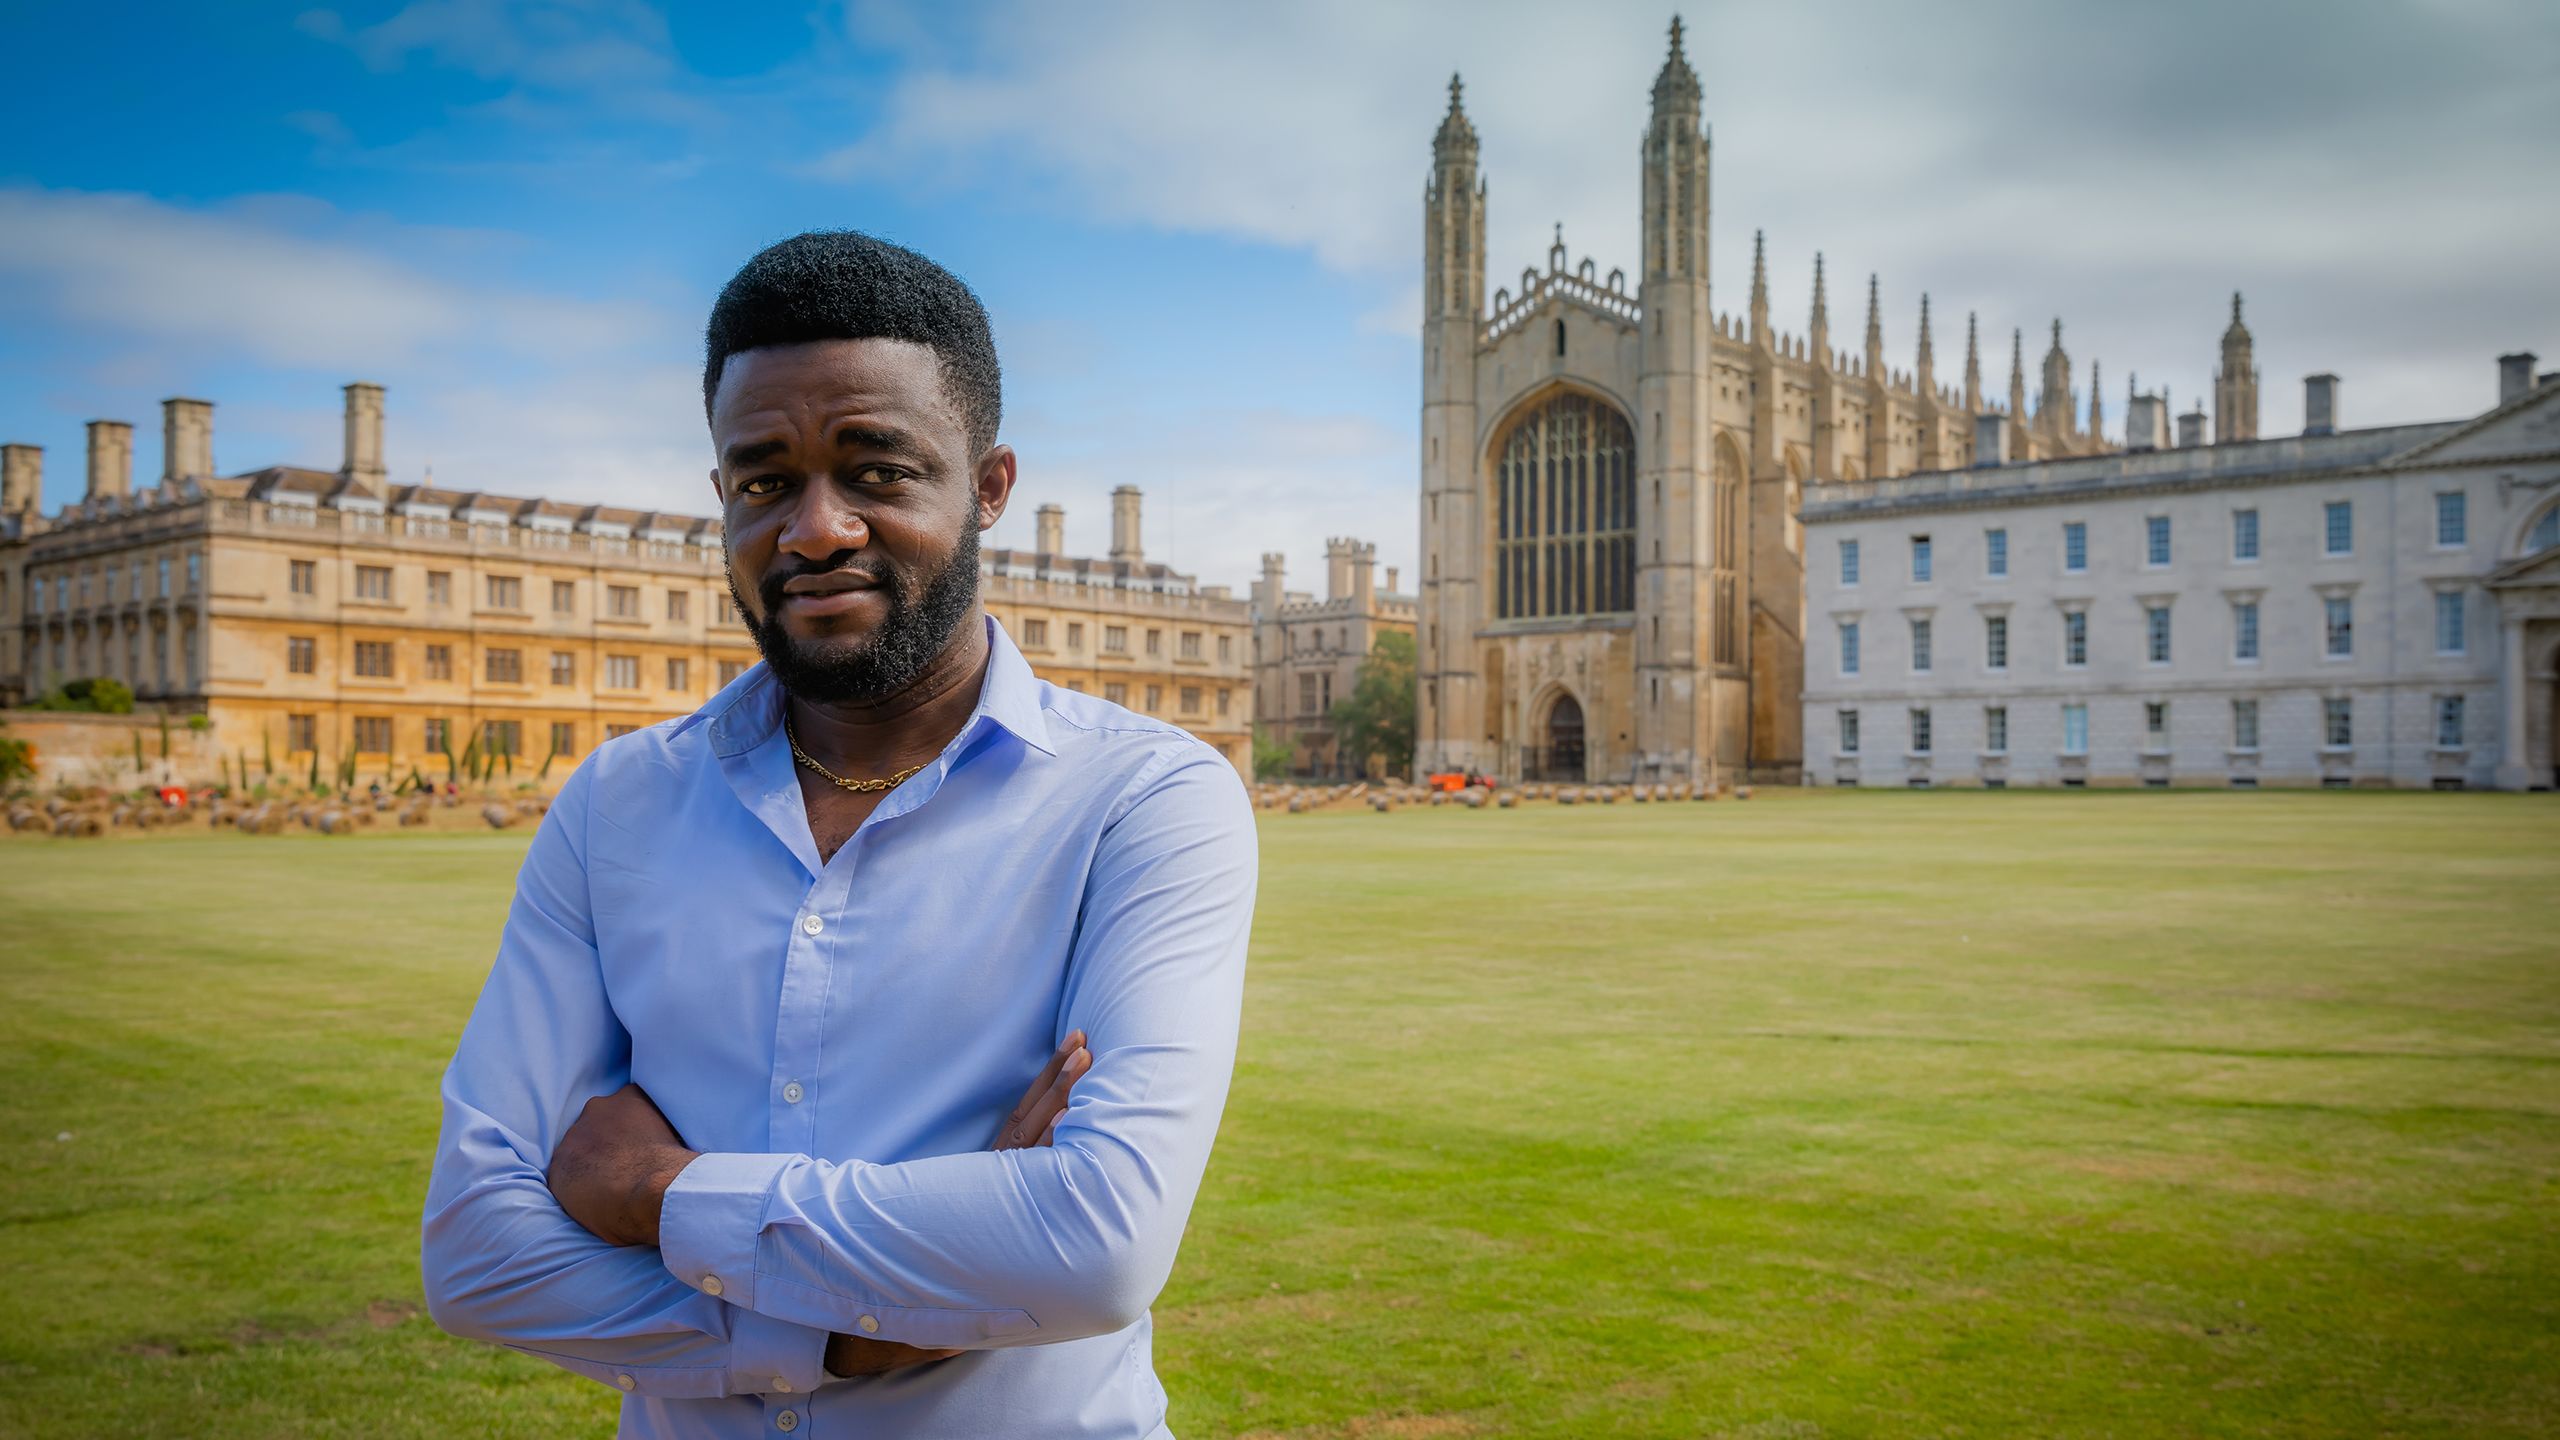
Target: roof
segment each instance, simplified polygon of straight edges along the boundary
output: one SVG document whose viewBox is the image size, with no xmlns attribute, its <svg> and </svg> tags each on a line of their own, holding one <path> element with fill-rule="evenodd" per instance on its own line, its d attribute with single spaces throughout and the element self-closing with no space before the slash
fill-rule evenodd
<svg viewBox="0 0 2560 1440">
<path fill-rule="evenodd" d="M 981 570 L 995 572 L 1022 570 L 1061 576 L 1079 576 L 1088 584 L 1116 584 L 1126 588 L 1157 588 L 1167 585 L 1187 587 L 1196 585 L 1196 576 L 1179 572 L 1160 562 L 1125 562 L 1002 548 L 981 551 Z"/>
<path fill-rule="evenodd" d="M 1807 487 L 1801 516 L 1807 523 L 1885 513 L 1991 507 L 2133 491 L 2212 488 L 2235 484 L 2277 482 L 2293 477 L 2379 468 L 2467 426 L 2467 421 L 2448 421 L 2262 440 L 1917 473 L 1888 479 L 1824 483 Z"/>
</svg>

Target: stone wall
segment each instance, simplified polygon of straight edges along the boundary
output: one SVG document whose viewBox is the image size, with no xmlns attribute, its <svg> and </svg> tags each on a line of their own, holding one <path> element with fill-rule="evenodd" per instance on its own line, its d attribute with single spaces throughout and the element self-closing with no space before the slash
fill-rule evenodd
<svg viewBox="0 0 2560 1440">
<path fill-rule="evenodd" d="M 221 763 L 218 731 L 191 731 L 182 715 L 168 718 L 168 761 L 162 762 L 160 717 L 156 713 L 126 715 L 10 710 L 1 713 L 8 737 L 32 744 L 39 788 L 62 784 L 105 785 L 121 789 L 168 783 L 191 786 L 213 781 Z M 135 737 L 140 737 L 144 762 L 138 774 L 134 762 Z"/>
</svg>

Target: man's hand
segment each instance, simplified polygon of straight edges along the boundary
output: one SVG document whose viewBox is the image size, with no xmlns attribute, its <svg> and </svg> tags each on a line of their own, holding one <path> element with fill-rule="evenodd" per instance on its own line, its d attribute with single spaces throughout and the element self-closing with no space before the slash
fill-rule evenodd
<svg viewBox="0 0 2560 1440">
<path fill-rule="evenodd" d="M 1083 1031 L 1071 1031 L 1003 1123 L 989 1149 L 995 1151 L 1049 1145 L 1053 1142 L 1056 1122 L 1068 1106 L 1074 1084 L 1091 1068 Z M 927 1349 L 845 1333 L 833 1333 L 825 1350 L 822 1363 L 829 1373 L 844 1378 L 876 1375 L 949 1358 L 964 1352 L 954 1349 Z"/>
<path fill-rule="evenodd" d="M 627 1084 L 615 1093 L 590 1099 L 553 1154 L 546 1178 L 554 1197 L 569 1216 L 599 1238 L 617 1246 L 657 1245 L 664 1193 L 697 1152 L 688 1150 L 653 1102 L 636 1084 Z"/>
</svg>

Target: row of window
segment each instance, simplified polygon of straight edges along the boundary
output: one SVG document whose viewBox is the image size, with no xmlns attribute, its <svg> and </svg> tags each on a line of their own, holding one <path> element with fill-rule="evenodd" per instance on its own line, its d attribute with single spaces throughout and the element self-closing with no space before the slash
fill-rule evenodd
<svg viewBox="0 0 2560 1440">
<path fill-rule="evenodd" d="M 350 669 L 358 677 L 396 679 L 394 641 L 354 641 Z M 508 646 L 483 649 L 485 679 L 490 683 L 522 684 L 525 675 L 524 652 Z M 603 688 L 633 690 L 641 688 L 641 656 L 609 654 L 603 657 Z M 422 680 L 449 681 L 454 678 L 453 645 L 431 642 L 422 646 Z M 314 637 L 288 636 L 286 643 L 287 670 L 291 675 L 316 675 L 318 642 Z M 553 686 L 569 687 L 577 685 L 577 654 L 554 650 L 549 657 L 549 681 Z M 690 692 L 690 657 L 664 657 L 667 691 Z M 737 660 L 719 660 L 720 683 L 725 686 L 743 672 L 748 662 Z"/>
<path fill-rule="evenodd" d="M 523 721 L 510 719 L 479 721 L 462 746 L 477 745 L 484 753 L 530 760 L 537 758 L 525 749 Z M 361 756 L 386 756 L 396 752 L 392 716 L 351 716 L 349 737 L 352 753 Z M 318 715 L 294 712 L 285 716 L 285 749 L 289 754 L 317 750 Z M 420 754 L 431 755 L 457 751 L 454 726 L 450 718 L 428 718 L 423 722 Z M 549 725 L 549 747 L 563 760 L 578 755 L 577 724 L 558 720 Z M 608 740 L 634 732 L 636 725 L 609 722 L 603 726 L 603 738 Z"/>
<path fill-rule="evenodd" d="M 1196 719 L 1207 718 L 1204 708 L 1211 698 L 1202 686 L 1186 685 L 1177 688 L 1178 709 L 1175 714 Z M 1140 713 L 1162 714 L 1166 687 L 1157 683 L 1144 686 L 1144 703 Z M 1126 706 L 1131 704 L 1129 683 L 1121 681 L 1108 681 L 1103 684 L 1103 698 L 1110 703 Z M 1221 687 L 1214 694 L 1215 715 L 1222 718 L 1231 715 L 1233 701 L 1231 688 Z M 1064 688 L 1077 693 L 1085 693 L 1083 680 L 1069 679 Z"/>
<path fill-rule="evenodd" d="M 145 674 L 141 629 L 126 631 L 121 673 L 109 635 L 98 635 L 94 666 L 88 635 L 77 636 L 68 648 L 60 638 L 50 644 L 50 674 L 58 681 L 92 673 L 122 680 L 139 693 L 166 692 L 173 688 L 170 634 L 166 627 L 153 627 L 151 649 L 152 669 Z M 184 689 L 191 692 L 200 687 L 200 647 L 191 641 L 196 632 L 189 628 L 179 641 L 180 659 L 184 672 Z M 31 668 L 42 652 L 32 645 L 25 656 Z"/>
<path fill-rule="evenodd" d="M 2465 697 L 2460 694 L 2434 696 L 2435 746 L 2457 750 L 2465 745 Z M 2352 697 L 2323 697 L 2321 743 L 2327 748 L 2348 748 L 2354 744 L 2354 709 Z M 2260 749 L 2260 701 L 2251 697 L 2230 700 L 2230 748 L 2244 752 Z M 2082 701 L 2060 706 L 2063 755 L 2088 754 L 2088 705 Z M 1983 754 L 2000 755 L 2009 751 L 2009 706 L 1983 706 Z M 1934 713 L 1931 707 L 1910 707 L 1906 713 L 1909 754 L 1934 754 Z M 2145 744 L 2156 751 L 2167 748 L 2171 705 L 2166 701 L 2144 701 Z M 1845 707 L 1836 713 L 1839 754 L 1850 757 L 1861 753 L 1861 710 Z"/>
<path fill-rule="evenodd" d="M 2435 651 L 2441 657 L 2467 655 L 2468 611 L 2466 592 L 2442 589 L 2433 595 Z M 2322 658 L 2330 660 L 2353 659 L 2355 626 L 2353 599 L 2348 593 L 2322 596 Z M 2260 603 L 2254 599 L 2231 600 L 2231 660 L 2251 663 L 2260 659 Z M 2169 604 L 2144 604 L 2144 659 L 2151 664 L 2169 664 L 2173 658 L 2173 626 Z M 2084 668 L 2089 662 L 2089 631 L 2087 611 L 2075 609 L 2062 612 L 2061 661 L 2064 668 Z M 1984 669 L 1997 672 L 2008 669 L 2010 642 L 2009 616 L 1984 616 Z M 1910 669 L 1916 674 L 1934 671 L 1934 619 L 1914 616 L 1908 620 Z M 1839 672 L 1846 677 L 1861 673 L 1861 621 L 1839 621 Z"/>
<path fill-rule="evenodd" d="M 2463 491 L 2445 491 L 2435 494 L 2436 546 L 2453 549 L 2467 544 L 2467 497 Z M 2354 502 L 2343 500 L 2323 503 L 2323 555 L 2332 559 L 2354 554 Z M 2259 510 L 2250 508 L 2231 511 L 2231 560 L 2251 563 L 2261 558 Z M 2145 516 L 2142 547 L 2143 564 L 2154 569 L 2173 564 L 2172 519 L 2166 515 Z M 2062 524 L 2062 572 L 2086 573 L 2089 553 L 2087 522 L 2067 521 Z M 2001 579 L 2009 574 L 2009 534 L 2003 526 L 1984 531 L 1985 576 Z M 1909 570 L 1911 583 L 1931 583 L 1934 577 L 1934 546 L 1930 534 L 1909 536 Z M 1845 588 L 1859 585 L 1861 572 L 1860 541 L 1844 538 L 1838 542 L 1838 583 Z"/>
<path fill-rule="evenodd" d="M 1042 617 L 1023 620 L 1021 645 L 1027 649 L 1047 649 L 1050 645 L 1050 622 Z M 1123 625 L 1102 626 L 1102 654 L 1129 654 L 1129 628 Z M 1176 635 L 1177 659 L 1196 661 L 1203 659 L 1203 633 L 1196 631 L 1182 631 Z M 1066 651 L 1080 651 L 1085 647 L 1085 623 L 1070 621 L 1064 625 Z M 1150 627 L 1143 632 L 1144 655 L 1162 657 L 1165 631 Z M 1232 636 L 1222 635 L 1217 638 L 1216 652 L 1220 663 L 1232 662 Z"/>
<path fill-rule="evenodd" d="M 484 608 L 515 611 L 525 609 L 523 576 L 484 575 Z M 354 567 L 354 594 L 359 600 L 390 601 L 394 600 L 392 567 L 360 564 Z M 639 585 L 607 584 L 605 588 L 605 617 L 639 621 L 643 618 L 643 590 Z M 289 560 L 289 589 L 294 595 L 318 595 L 318 561 Z M 453 602 L 453 572 L 431 571 L 425 573 L 426 603 L 431 607 L 450 607 Z M 669 588 L 663 595 L 664 618 L 672 624 L 690 623 L 691 590 Z M 553 614 L 576 614 L 578 581 L 554 580 L 550 582 L 550 607 Z M 715 593 L 716 619 L 723 625 L 736 622 L 734 601 L 724 591 Z"/>
<path fill-rule="evenodd" d="M 172 597 L 173 557 L 165 554 L 157 556 L 147 570 L 142 557 L 133 557 L 124 568 L 110 563 L 93 572 L 85 569 L 76 576 L 64 574 L 33 578 L 26 586 L 29 615 L 47 614 L 48 578 L 50 582 L 51 613 L 63 614 L 92 604 L 92 578 L 99 582 L 98 602 L 110 605 L 120 602 Z M 185 590 L 192 593 L 202 584 L 202 555 L 192 551 L 183 557 Z"/>
</svg>

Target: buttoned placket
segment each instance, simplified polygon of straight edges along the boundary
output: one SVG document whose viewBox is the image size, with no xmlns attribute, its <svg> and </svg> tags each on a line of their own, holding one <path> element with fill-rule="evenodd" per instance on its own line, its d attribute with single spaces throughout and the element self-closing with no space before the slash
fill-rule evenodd
<svg viewBox="0 0 2560 1440">
<path fill-rule="evenodd" d="M 840 960 L 852 964 L 858 957 L 841 943 L 848 938 L 843 922 L 865 842 L 875 828 L 917 810 L 932 798 L 953 766 L 972 749 L 982 730 L 974 716 L 929 768 L 892 793 L 820 867 L 791 923 L 776 1015 L 767 1128 L 774 1151 L 818 1155 L 817 1112 L 821 1095 L 816 1078 L 822 1057 L 833 979 Z M 776 1390 L 763 1396 L 768 1434 L 792 1435 L 809 1423 L 814 1397 Z M 878 1322 L 865 1315 L 862 1329 L 876 1332 Z"/>
</svg>

